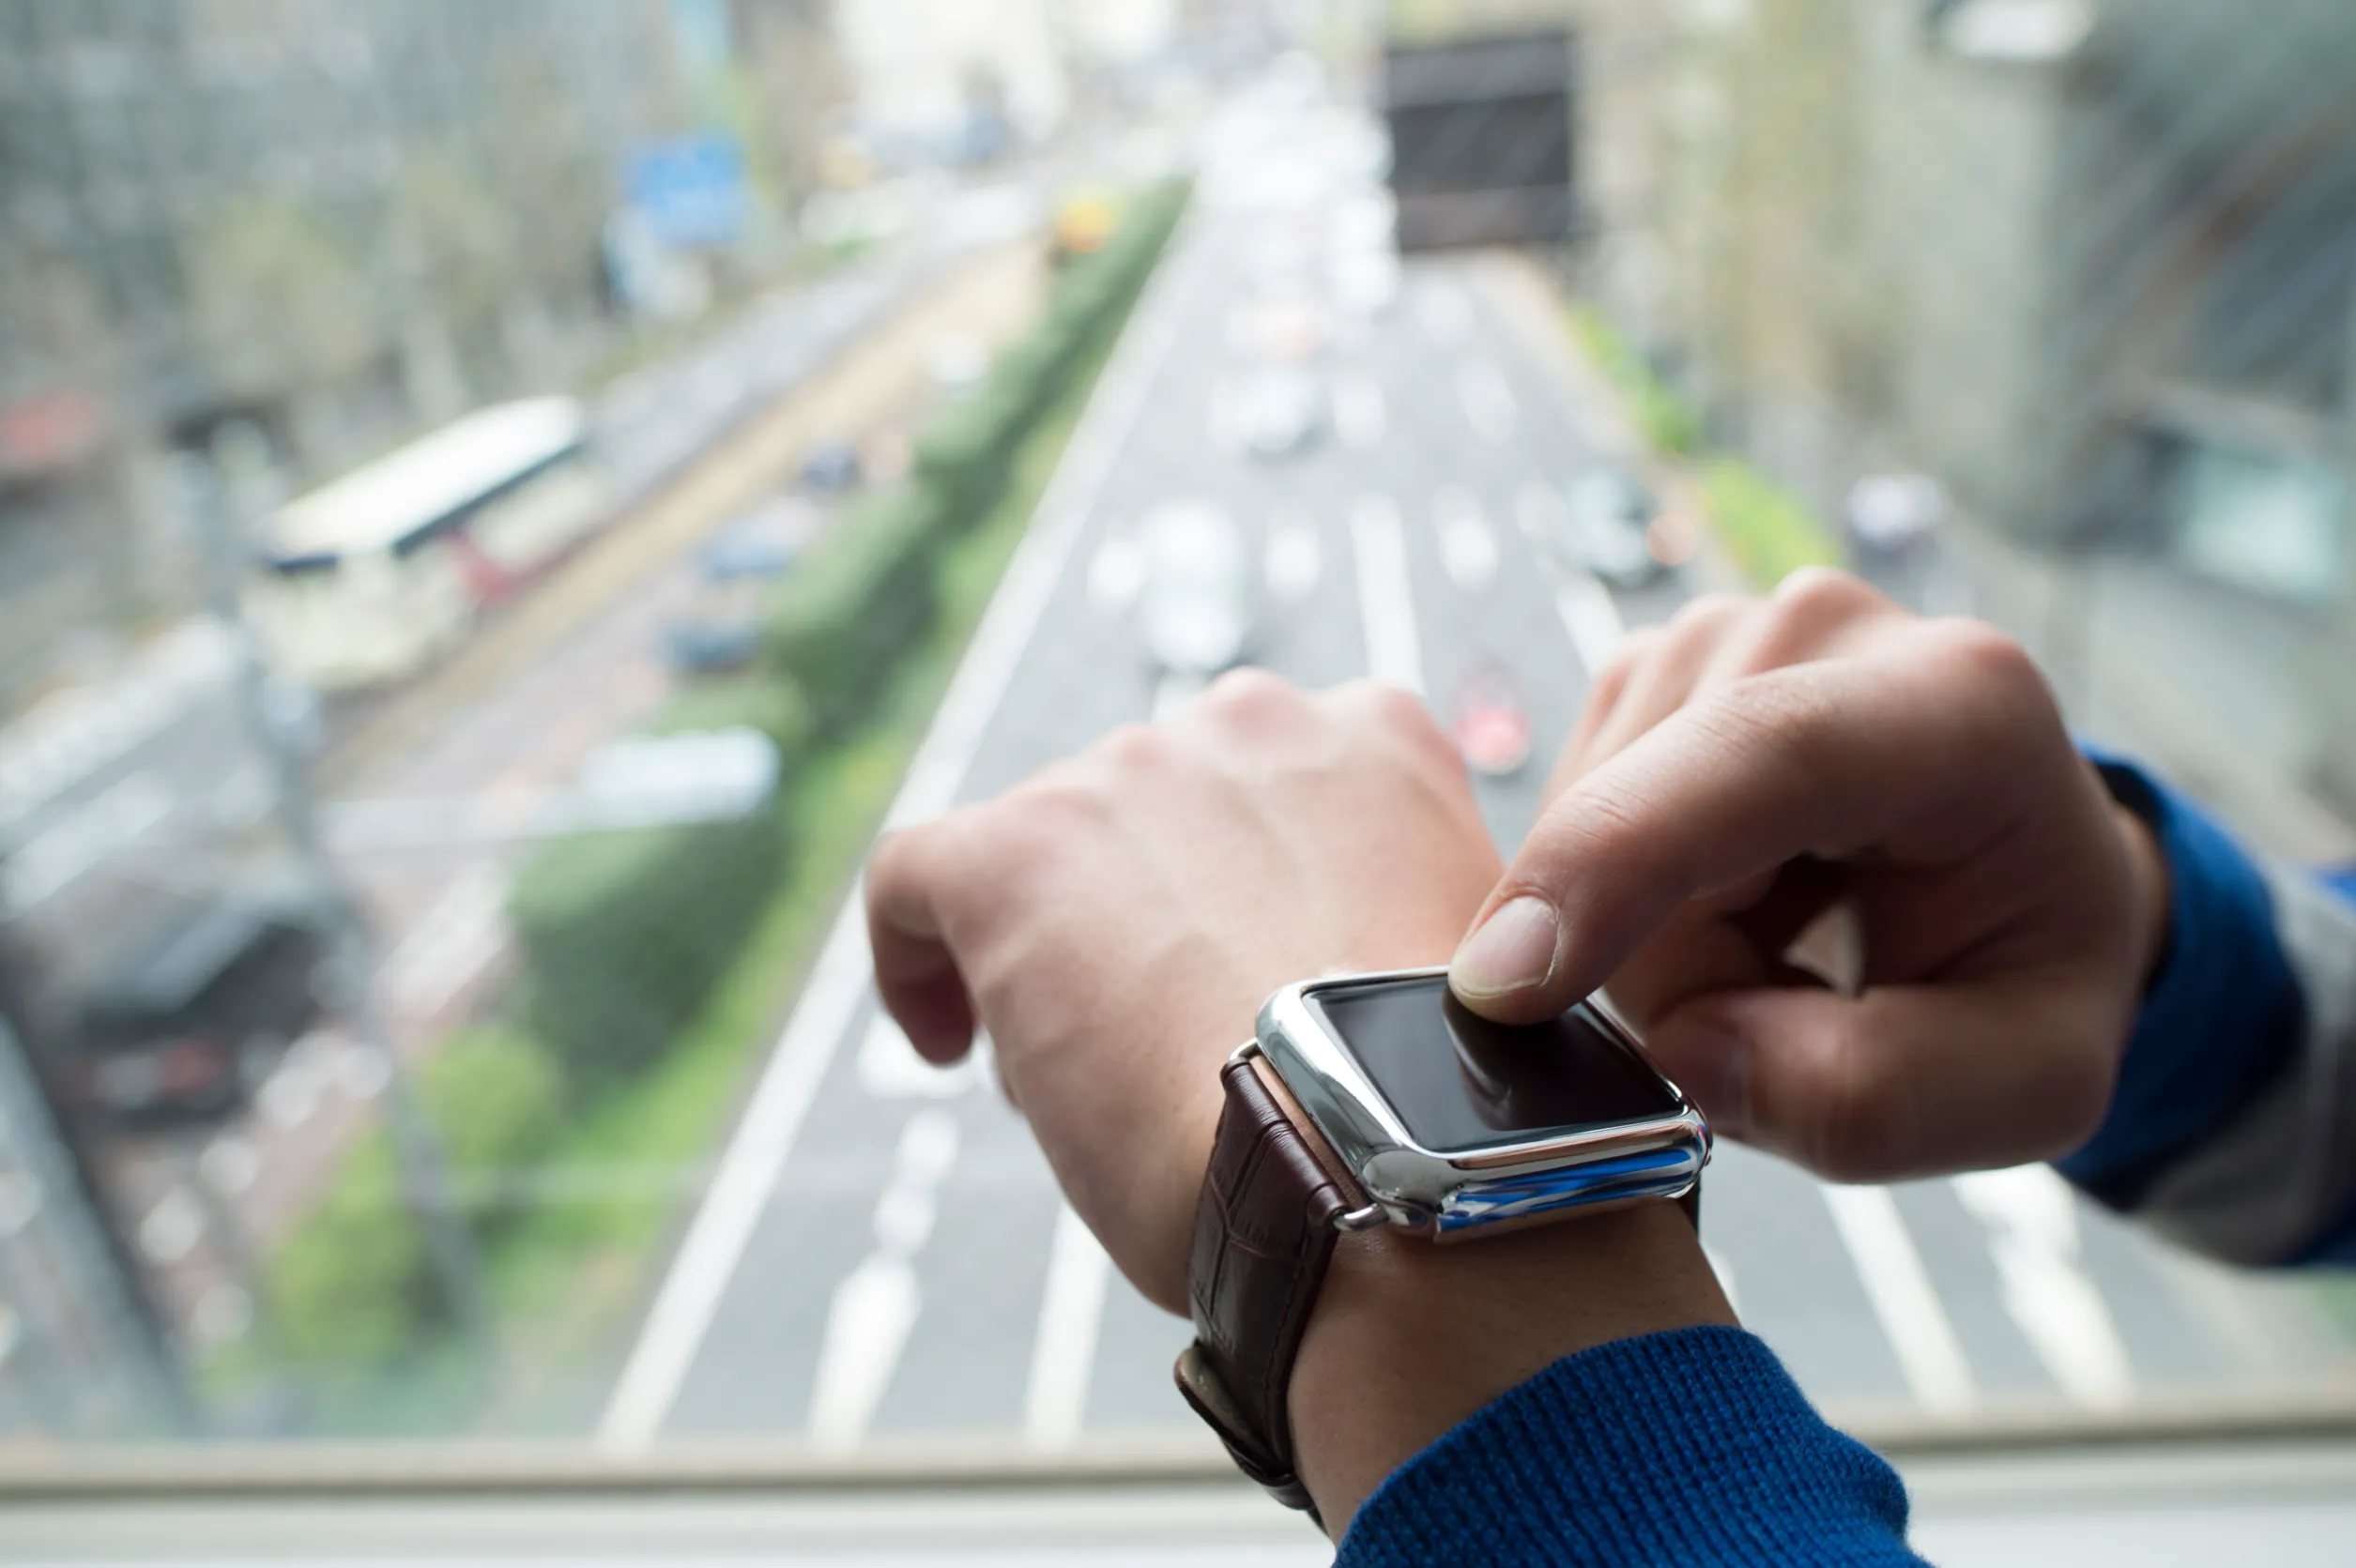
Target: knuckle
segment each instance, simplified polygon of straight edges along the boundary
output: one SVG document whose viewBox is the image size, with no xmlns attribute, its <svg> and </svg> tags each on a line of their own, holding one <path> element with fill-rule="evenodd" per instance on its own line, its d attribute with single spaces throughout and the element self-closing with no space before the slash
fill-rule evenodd
<svg viewBox="0 0 2356 1568">
<path fill-rule="evenodd" d="M 2013 696 L 2044 692 L 2043 678 L 2030 655 L 2017 641 L 1985 622 L 1960 618 L 1932 623 L 1923 630 L 1934 660 L 1981 689 Z"/>
<path fill-rule="evenodd" d="M 1411 752 L 1430 757 L 1445 754 L 1453 766 L 1456 756 L 1455 748 L 1422 700 L 1397 687 L 1362 678 L 1349 683 L 1334 693 L 1335 702 L 1344 714 L 1355 717 L 1381 735 L 1404 744 Z"/>
<path fill-rule="evenodd" d="M 1689 601 L 1678 609 L 1665 625 L 1670 637 L 1711 639 L 1730 623 L 1746 616 L 1755 607 L 1755 601 L 1744 596 L 1723 591 L 1704 594 Z"/>
<path fill-rule="evenodd" d="M 1599 694 L 1607 691 L 1614 694 L 1624 690 L 1638 670 L 1660 654 L 1668 637 L 1662 628 L 1646 628 L 1628 633 L 1595 682 Z"/>
<path fill-rule="evenodd" d="M 1812 566 L 1794 571 L 1778 585 L 1771 599 L 1772 609 L 1780 619 L 1815 629 L 1828 628 L 1890 607 L 1890 601 L 1857 576 L 1832 567 Z"/>
<path fill-rule="evenodd" d="M 1805 1163 L 1829 1180 L 1845 1183 L 1885 1180 L 1902 1173 L 1915 1136 L 1904 1115 L 1906 1103 L 1880 1061 L 1853 1038 L 1843 1037 L 1824 1081 L 1822 1098 L 1815 1108 L 1805 1149 Z"/>
<path fill-rule="evenodd" d="M 1074 767 L 1052 769 L 1030 779 L 987 808 L 974 825 L 974 837 L 986 841 L 1004 857 L 1001 863 L 1017 867 L 1071 846 L 1082 832 L 1104 827 L 1111 818 L 1112 796 L 1095 777 Z"/>
<path fill-rule="evenodd" d="M 1175 747 L 1170 733 L 1161 727 L 1140 723 L 1128 723 L 1114 729 L 1097 743 L 1096 752 L 1115 770 L 1125 773 L 1149 772 L 1165 767 L 1171 761 Z"/>
<path fill-rule="evenodd" d="M 1262 668 L 1244 667 L 1223 673 L 1206 689 L 1201 701 L 1206 712 L 1217 718 L 1252 723 L 1277 720 L 1296 710 L 1305 700 L 1301 693 L 1282 678 Z"/>
<path fill-rule="evenodd" d="M 2016 641 L 1983 622 L 1957 619 L 1926 627 L 1925 674 L 1949 699 L 1959 720 L 1974 731 L 1973 745 L 2005 754 L 2021 754 L 2061 738 L 2059 710 L 2043 676 L 2027 651 Z"/>
</svg>

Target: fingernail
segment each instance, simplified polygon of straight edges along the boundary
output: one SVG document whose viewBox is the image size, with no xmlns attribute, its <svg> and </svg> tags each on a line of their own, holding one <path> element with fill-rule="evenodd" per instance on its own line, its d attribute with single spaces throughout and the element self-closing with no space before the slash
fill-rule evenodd
<svg viewBox="0 0 2356 1568">
<path fill-rule="evenodd" d="M 1675 1034 L 1672 1059 L 1663 1063 L 1689 1097 L 1701 1107 L 1714 1133 L 1722 1136 L 1743 1137 L 1751 1127 L 1750 1090 L 1752 1058 L 1750 1045 L 1735 1033 L 1715 1025 L 1696 1024 L 1679 1028 Z"/>
<path fill-rule="evenodd" d="M 1543 984 L 1554 968 L 1560 924 L 1554 907 L 1538 897 L 1522 895 L 1501 906 L 1461 944 L 1450 967 L 1450 984 L 1459 995 L 1470 997 L 1496 997 Z"/>
</svg>

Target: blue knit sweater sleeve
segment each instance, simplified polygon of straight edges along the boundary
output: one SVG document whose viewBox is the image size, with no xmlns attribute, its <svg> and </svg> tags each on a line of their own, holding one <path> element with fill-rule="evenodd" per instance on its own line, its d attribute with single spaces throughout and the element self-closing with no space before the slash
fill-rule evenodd
<svg viewBox="0 0 2356 1568">
<path fill-rule="evenodd" d="M 1739 1329 L 1687 1329 L 1613 1343 L 1565 1359 L 1477 1412 L 1396 1471 L 1363 1506 L 1342 1540 L 1336 1568 L 1550 1568 L 1569 1564 L 1690 1568 L 1769 1564 L 1782 1568 L 1880 1568 L 1921 1562 L 1905 1545 L 1906 1500 L 1898 1477 L 1880 1458 L 1824 1423 L 1766 1345 Z"/>
<path fill-rule="evenodd" d="M 2356 875 L 2347 869 L 2320 874 L 2261 862 L 2201 808 L 2124 758 L 2089 751 L 2113 793 L 2150 824 L 2167 865 L 2171 907 L 2167 948 L 2124 1054 L 2108 1115 L 2091 1140 L 2056 1164 L 2062 1173 L 2104 1204 L 2135 1215 L 2178 1242 L 2241 1264 L 2356 1261 Z"/>
</svg>

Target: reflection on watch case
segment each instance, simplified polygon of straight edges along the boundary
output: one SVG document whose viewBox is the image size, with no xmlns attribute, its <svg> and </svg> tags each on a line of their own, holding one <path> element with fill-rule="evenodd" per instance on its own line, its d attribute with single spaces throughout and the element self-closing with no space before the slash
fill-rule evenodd
<svg viewBox="0 0 2356 1568">
<path fill-rule="evenodd" d="M 1302 982 L 1277 991 L 1262 1008 L 1255 1044 L 1339 1161 L 1386 1223 L 1446 1240 L 1557 1217 L 1565 1210 L 1681 1196 L 1694 1189 L 1709 1154 L 1709 1133 L 1698 1110 L 1656 1069 L 1603 1006 L 1588 1001 L 1546 1025 L 1499 1027 L 1455 1003 L 1442 969 L 1430 968 Z"/>
</svg>

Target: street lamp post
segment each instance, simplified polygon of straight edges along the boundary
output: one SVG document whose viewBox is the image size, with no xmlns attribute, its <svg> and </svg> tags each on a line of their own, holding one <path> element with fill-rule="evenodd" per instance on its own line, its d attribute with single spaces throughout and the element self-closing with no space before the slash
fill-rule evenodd
<svg viewBox="0 0 2356 1568">
<path fill-rule="evenodd" d="M 403 1197 L 421 1227 L 427 1253 L 452 1320 L 468 1342 L 484 1350 L 494 1344 L 491 1318 L 473 1241 L 455 1215 L 442 1145 L 397 1054 L 375 977 L 375 944 L 356 901 L 344 885 L 326 841 L 307 766 L 302 719 L 291 710 L 288 689 L 272 679 L 243 611 L 240 590 L 246 557 L 228 495 L 210 462 L 190 456 L 180 461 L 182 495 L 204 558 L 209 610 L 231 636 L 246 713 L 272 772 L 277 820 L 329 921 L 329 1002 L 365 1049 L 375 1052 L 385 1070 L 387 1116 Z"/>
</svg>

